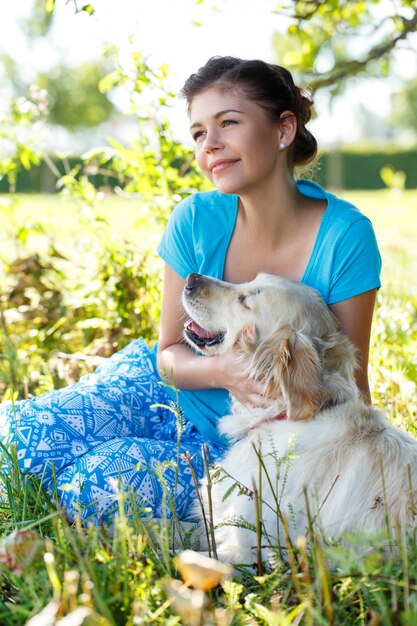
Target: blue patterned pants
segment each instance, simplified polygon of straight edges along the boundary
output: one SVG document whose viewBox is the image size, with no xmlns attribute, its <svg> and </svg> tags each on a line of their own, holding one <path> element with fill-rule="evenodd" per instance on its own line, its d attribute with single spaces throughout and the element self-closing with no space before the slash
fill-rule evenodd
<svg viewBox="0 0 417 626">
<path fill-rule="evenodd" d="M 184 418 L 178 447 L 178 419 L 170 408 L 171 402 L 155 371 L 147 344 L 142 340 L 136 340 L 110 358 L 92 374 L 82 377 L 78 383 L 28 400 L 0 405 L 0 437 L 3 443 L 16 443 L 18 461 L 22 471 L 39 475 L 49 493 L 53 491 L 55 479 L 60 503 L 72 521 L 77 515 L 84 521 L 100 518 L 108 521 L 118 506 L 118 495 L 123 490 L 132 504 L 132 496 L 137 506 L 147 508 L 155 518 L 169 513 L 166 500 L 174 501 L 179 519 L 186 519 L 196 493 L 189 462 L 184 455 L 189 452 L 197 477 L 202 477 L 204 470 L 201 450 L 204 442 L 197 428 Z M 210 457 L 214 462 L 220 455 L 222 450 L 210 444 Z"/>
</svg>

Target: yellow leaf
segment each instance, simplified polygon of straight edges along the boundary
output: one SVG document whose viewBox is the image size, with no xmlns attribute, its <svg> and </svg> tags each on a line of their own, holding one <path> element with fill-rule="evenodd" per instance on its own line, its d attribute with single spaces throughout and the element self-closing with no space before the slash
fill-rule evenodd
<svg viewBox="0 0 417 626">
<path fill-rule="evenodd" d="M 177 568 L 186 584 L 198 589 L 205 591 L 213 588 L 219 584 L 226 578 L 232 575 L 233 569 L 230 565 L 221 563 L 215 559 L 206 556 L 191 550 L 187 550 L 175 556 L 174 565 Z"/>
</svg>

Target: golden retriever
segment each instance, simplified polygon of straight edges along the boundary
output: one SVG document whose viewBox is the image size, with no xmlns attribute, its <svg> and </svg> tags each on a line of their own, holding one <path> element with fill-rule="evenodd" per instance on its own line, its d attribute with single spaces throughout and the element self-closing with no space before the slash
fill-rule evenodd
<svg viewBox="0 0 417 626">
<path fill-rule="evenodd" d="M 249 409 L 233 399 L 231 414 L 221 418 L 218 429 L 233 442 L 214 473 L 211 494 L 217 551 L 220 559 L 236 563 L 254 563 L 256 555 L 256 517 L 254 495 L 258 494 L 257 503 L 261 502 L 263 558 L 276 546 L 307 532 L 306 502 L 315 525 L 321 528 L 325 537 L 339 537 L 356 529 L 375 529 L 385 526 L 387 515 L 392 524 L 397 520 L 407 526 L 415 522 L 414 496 L 417 485 L 417 442 L 410 436 L 394 427 L 381 411 L 368 406 L 361 400 L 354 376 L 356 363 L 353 345 L 339 330 L 337 322 L 317 291 L 298 282 L 264 274 L 245 284 L 231 284 L 192 273 L 188 278 L 183 293 L 183 304 L 190 318 L 185 325 L 184 336 L 189 344 L 205 355 L 220 354 L 237 344 L 244 358 L 250 361 L 249 375 L 263 381 L 265 393 L 274 403 L 268 410 L 259 408 Z M 202 488 L 206 511 L 208 507 L 206 490 Z"/>
</svg>

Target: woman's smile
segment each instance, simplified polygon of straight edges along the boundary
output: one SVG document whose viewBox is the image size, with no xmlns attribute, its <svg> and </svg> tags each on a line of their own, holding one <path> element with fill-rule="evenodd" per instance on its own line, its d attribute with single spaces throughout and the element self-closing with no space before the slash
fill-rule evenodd
<svg viewBox="0 0 417 626">
<path fill-rule="evenodd" d="M 219 159 L 209 164 L 209 168 L 211 172 L 216 174 L 228 169 L 233 165 L 239 161 L 239 159 Z"/>
</svg>

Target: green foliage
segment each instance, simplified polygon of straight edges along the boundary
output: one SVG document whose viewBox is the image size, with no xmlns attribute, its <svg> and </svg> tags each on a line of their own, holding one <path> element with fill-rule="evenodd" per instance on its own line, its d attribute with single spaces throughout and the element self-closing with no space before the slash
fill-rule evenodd
<svg viewBox="0 0 417 626">
<path fill-rule="evenodd" d="M 153 202 L 158 219 L 166 220 L 174 205 L 193 189 L 209 187 L 200 172 L 196 169 L 193 152 L 175 139 L 166 118 L 166 112 L 173 102 L 174 95 L 165 87 L 167 67 L 151 68 L 146 59 L 132 44 L 127 61 L 125 53 L 122 64 L 120 52 L 115 47 L 109 47 L 106 53 L 115 69 L 100 82 L 100 90 L 107 91 L 121 85 L 129 92 L 131 112 L 138 120 L 137 135 L 126 148 L 114 139 L 110 139 L 110 148 L 93 150 L 84 156 L 84 164 L 88 172 L 104 171 L 117 180 L 126 193 L 138 193 L 146 202 Z"/>
<path fill-rule="evenodd" d="M 405 299 L 392 294 L 388 294 L 383 298 L 379 296 L 377 316 L 373 331 L 373 345 L 371 367 L 371 379 L 375 401 L 378 405 L 385 406 L 388 412 L 395 417 L 395 421 L 399 426 L 408 429 L 417 437 L 416 419 L 417 415 L 416 399 L 417 395 L 417 361 L 414 347 L 417 340 L 417 299 L 415 295 Z"/>
<path fill-rule="evenodd" d="M 327 3 L 320 0 L 284 0 L 276 6 L 276 13 L 289 18 L 289 24 L 285 36 L 277 34 L 274 41 L 279 62 L 297 73 L 301 73 L 305 81 L 313 91 L 323 87 L 331 87 L 332 93 L 336 94 L 342 89 L 344 80 L 365 71 L 378 76 L 388 76 L 394 49 L 411 34 L 417 30 L 417 13 L 415 3 L 411 0 L 393 1 L 373 0 L 369 3 L 362 0 L 333 0 Z"/>
<path fill-rule="evenodd" d="M 35 0 L 31 11 L 27 18 L 22 23 L 23 29 L 29 38 L 33 39 L 39 37 L 45 37 L 50 30 L 52 25 L 54 16 L 53 13 L 55 5 L 55 0 Z"/>
<path fill-rule="evenodd" d="M 35 0 L 30 13 L 26 19 L 22 21 L 22 27 L 28 37 L 33 39 L 47 36 L 51 29 L 53 23 L 56 4 L 56 0 Z M 73 7 L 76 13 L 85 12 L 89 15 L 94 15 L 94 8 L 92 4 L 88 3 L 79 6 L 77 0 L 72 0 Z M 67 4 L 70 4 L 70 0 L 67 0 Z"/>
<path fill-rule="evenodd" d="M 33 86 L 25 97 L 10 99 L 4 112 L 0 112 L 0 138 L 3 148 L 0 158 L 0 179 L 6 178 L 12 191 L 14 190 L 18 173 L 23 169 L 28 171 L 34 165 L 39 165 L 41 157 L 40 138 L 42 124 L 48 112 L 47 95 L 45 91 Z"/>
<path fill-rule="evenodd" d="M 391 166 L 385 166 L 381 169 L 380 174 L 381 178 L 387 187 L 392 190 L 402 192 L 405 188 L 406 178 L 406 174 L 401 171 L 397 171 Z"/>
<path fill-rule="evenodd" d="M 394 189 L 415 189 L 417 185 L 417 169 L 414 165 L 417 157 L 417 148 L 403 149 L 378 149 L 367 147 L 347 148 L 329 152 L 322 151 L 312 173 L 312 178 L 326 187 L 349 189 L 362 189 L 373 190 L 380 189 L 384 186 Z"/>
<path fill-rule="evenodd" d="M 79 213 L 79 239 L 69 256 L 58 251 L 54 243 L 49 240 L 42 254 L 20 254 L 13 260 L 3 259 L 4 273 L 8 278 L 0 294 L 4 339 L 0 341 L 2 387 L 12 385 L 22 395 L 42 392 L 49 388 L 67 383 L 83 372 L 88 364 L 83 356 L 70 371 L 62 367 L 62 361 L 54 361 L 57 352 L 72 353 L 82 349 L 91 357 L 110 354 L 134 337 L 141 336 L 152 342 L 155 338 L 160 304 L 160 264 L 155 255 L 156 241 L 155 232 L 164 225 L 174 205 L 202 181 L 197 172 L 191 152 L 185 149 L 173 138 L 163 113 L 173 96 L 163 87 L 167 68 L 151 69 L 144 58 L 133 49 L 127 66 L 120 64 L 118 51 L 111 48 L 108 52 L 116 69 L 99 84 L 102 91 L 121 84 L 130 89 L 132 114 L 138 118 L 137 135 L 127 147 L 110 138 L 110 147 L 99 148 L 84 155 L 81 162 L 62 176 L 50 159 L 50 168 L 59 177 L 57 184 L 77 202 Z M 113 185 L 121 196 L 127 198 L 134 194 L 140 206 L 136 238 L 127 236 L 115 237 L 109 223 L 99 210 L 101 196 L 89 179 L 98 173 L 115 181 Z M 40 156 L 19 143 L 9 159 L 0 160 L 0 166 L 7 172 L 11 185 L 15 184 L 17 172 L 21 164 L 26 167 Z M 19 226 L 12 232 L 15 248 L 22 248 L 23 238 L 31 238 L 31 233 Z M 7 124 L 14 122 L 17 130 L 32 121 L 32 117 L 25 117 L 12 108 L 13 118 L 9 117 Z M 29 320 L 31 324 L 30 337 L 22 330 Z M 77 259 L 84 259 L 85 266 L 81 267 Z M 33 359 L 26 360 L 27 353 L 34 354 Z"/>
<path fill-rule="evenodd" d="M 99 63 L 89 62 L 76 67 L 60 65 L 51 69 L 46 73 L 38 75 L 36 80 L 38 85 L 48 93 L 50 110 L 49 119 L 51 123 L 60 125 L 70 130 L 96 126 L 107 120 L 114 111 L 114 106 L 107 96 L 99 90 L 98 85 L 106 70 Z"/>
<path fill-rule="evenodd" d="M 417 79 L 412 79 L 405 82 L 402 89 L 394 96 L 391 116 L 394 124 L 399 127 L 406 130 L 412 129 L 417 134 Z"/>
<path fill-rule="evenodd" d="M 60 253 L 44 228 L 37 222 L 27 225 L 11 220 L 11 241 L 19 253 L 12 260 L 2 259 L 5 278 L 0 293 L 0 326 L 4 329 L 0 336 L 0 397 L 8 385 L 12 385 L 22 395 L 32 392 L 39 393 L 70 382 L 87 368 L 90 361 L 84 357 L 66 360 L 66 356 L 82 350 L 92 357 L 108 355 L 139 335 L 151 342 L 155 339 L 160 305 L 160 263 L 155 254 L 155 240 L 150 231 L 147 208 L 143 208 L 135 223 L 136 235 L 115 235 L 108 220 L 96 209 L 83 205 L 78 209 L 76 227 L 79 240 L 74 240 L 70 257 Z M 83 181 L 79 185 L 84 200 L 89 189 L 96 196 L 95 190 Z M 36 240 L 42 252 L 28 253 Z M 14 204 L 9 215 L 17 209 Z M 57 359 L 57 352 L 65 354 Z"/>
<path fill-rule="evenodd" d="M 93 150 L 82 157 L 82 161 L 62 176 L 51 160 L 51 170 L 58 175 L 58 185 L 77 202 L 79 212 L 78 241 L 69 256 L 58 251 L 53 242 L 48 240 L 42 254 L 19 254 L 14 260 L 3 259 L 3 273 L 8 277 L 0 294 L 1 316 L 4 338 L 0 342 L 2 389 L 11 384 L 22 396 L 67 383 L 86 369 L 85 357 L 73 367 L 73 371 L 63 370 L 61 361 L 53 362 L 57 352 L 72 353 L 82 349 L 92 356 L 110 354 L 134 337 L 141 336 L 152 342 L 155 338 L 160 304 L 160 264 L 155 255 L 156 242 L 155 233 L 164 225 L 174 205 L 202 181 L 197 172 L 191 152 L 185 149 L 173 138 L 163 113 L 173 96 L 163 87 L 167 68 L 151 69 L 144 58 L 133 49 L 127 66 L 120 64 L 118 51 L 111 48 L 108 52 L 116 69 L 99 84 L 102 91 L 121 84 L 130 89 L 132 114 L 138 118 L 137 136 L 127 147 L 110 138 L 110 147 Z M 121 196 L 127 198 L 134 194 L 139 204 L 136 238 L 127 236 L 115 237 L 109 223 L 99 210 L 101 196 L 89 179 L 98 173 L 115 181 L 113 185 Z M 10 184 L 14 185 L 20 164 L 26 167 L 39 156 L 34 150 L 24 153 L 21 143 L 9 159 L 0 160 L 0 166 L 7 172 Z M 15 247 L 20 249 L 32 233 L 18 225 L 11 234 Z M 17 132 L 23 125 L 31 123 L 33 117 L 25 117 L 12 107 L 7 124 L 13 121 Z M 30 337 L 24 331 L 24 325 L 31 321 Z M 26 360 L 27 354 L 34 354 L 33 359 Z"/>
</svg>

